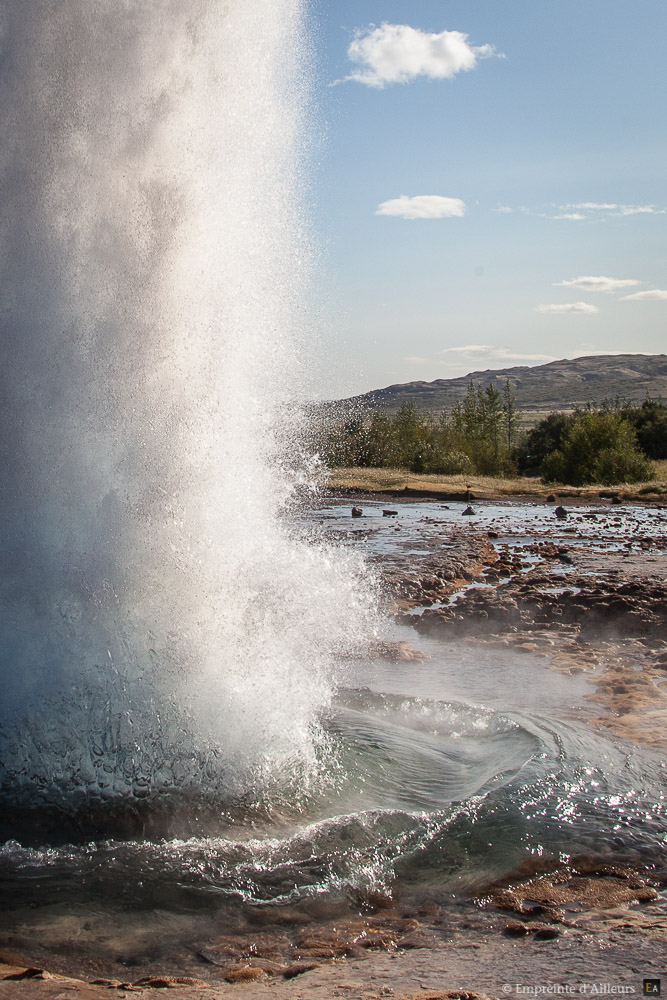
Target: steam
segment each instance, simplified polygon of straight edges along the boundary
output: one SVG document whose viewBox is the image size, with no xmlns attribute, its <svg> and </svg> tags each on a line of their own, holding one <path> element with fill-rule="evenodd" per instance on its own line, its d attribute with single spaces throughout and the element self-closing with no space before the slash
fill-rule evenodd
<svg viewBox="0 0 667 1000">
<path fill-rule="evenodd" d="M 211 751 L 224 763 L 211 779 L 237 790 L 312 757 L 318 713 L 330 700 L 334 656 L 362 641 L 372 627 L 371 599 L 361 562 L 295 535 L 280 518 L 308 471 L 299 467 L 299 358 L 305 351 L 310 253 L 300 202 L 300 167 L 306 123 L 308 47 L 301 0 L 115 0 L 5 1 L 0 29 L 0 177 L 3 205 L 0 233 L 2 448 L 0 636 L 5 777 L 29 791 L 36 773 L 47 797 L 56 776 L 65 790 L 80 782 L 99 790 L 101 770 L 125 761 L 125 777 L 115 777 L 114 794 L 173 780 L 173 760 Z M 31 719 L 30 747 L 17 752 L 16 729 Z M 92 755 L 93 730 L 104 737 L 101 754 Z M 160 767 L 150 762 L 158 743 Z"/>
</svg>

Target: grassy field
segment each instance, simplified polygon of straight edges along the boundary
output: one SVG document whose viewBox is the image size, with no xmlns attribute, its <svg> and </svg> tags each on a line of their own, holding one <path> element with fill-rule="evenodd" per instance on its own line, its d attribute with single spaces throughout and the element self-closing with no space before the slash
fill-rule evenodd
<svg viewBox="0 0 667 1000">
<path fill-rule="evenodd" d="M 582 496 L 599 496 L 600 491 L 613 491 L 628 499 L 635 497 L 650 499 L 667 498 L 667 461 L 655 462 L 656 478 L 648 484 L 621 484 L 611 488 L 600 484 L 577 488 L 543 483 L 541 479 L 524 477 L 500 478 L 456 475 L 452 476 L 415 474 L 406 470 L 377 468 L 341 468 L 331 470 L 328 480 L 329 487 L 346 490 L 353 489 L 371 493 L 389 492 L 405 490 L 445 494 L 462 493 L 468 490 L 477 498 L 504 496 L 529 496 L 542 497 L 552 494 L 563 497 Z"/>
</svg>

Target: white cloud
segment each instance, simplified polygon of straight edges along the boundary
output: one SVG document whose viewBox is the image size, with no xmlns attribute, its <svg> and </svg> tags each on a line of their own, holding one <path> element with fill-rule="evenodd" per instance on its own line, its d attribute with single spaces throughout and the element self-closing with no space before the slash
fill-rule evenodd
<svg viewBox="0 0 667 1000">
<path fill-rule="evenodd" d="M 489 353 L 497 349 L 490 345 L 464 345 L 466 346 L 453 347 L 444 349 L 440 352 L 441 354 L 458 353 Z"/>
<path fill-rule="evenodd" d="M 660 215 L 667 214 L 667 208 L 661 208 L 654 205 L 634 205 L 614 203 L 590 202 L 581 202 L 562 205 L 551 205 L 551 211 L 541 211 L 523 206 L 516 210 L 531 216 L 556 220 L 560 220 L 600 222 L 608 218 L 628 217 L 638 215 Z M 508 205 L 492 210 L 505 212 L 513 210 Z M 554 208 L 558 214 L 553 213 Z"/>
<path fill-rule="evenodd" d="M 627 216 L 639 214 L 665 214 L 665 209 L 658 209 L 654 206 L 618 206 L 619 211 L 611 214 L 622 216 Z"/>
<path fill-rule="evenodd" d="M 635 301 L 658 300 L 667 300 L 667 290 L 657 289 L 651 289 L 638 292 L 622 297 L 620 301 Z"/>
<path fill-rule="evenodd" d="M 628 205 L 613 203 L 585 202 L 560 206 L 560 209 L 565 212 L 579 212 L 584 211 L 590 213 L 599 213 L 614 217 L 623 217 L 641 214 L 664 214 L 667 210 L 657 208 L 653 205 Z M 564 215 L 554 217 L 559 218 L 577 217 L 577 216 Z"/>
<path fill-rule="evenodd" d="M 411 197 L 406 195 L 401 195 L 400 197 L 383 202 L 377 208 L 375 215 L 400 217 L 407 219 L 437 219 L 464 216 L 466 209 L 466 204 L 460 199 L 434 195 L 424 195 Z"/>
<path fill-rule="evenodd" d="M 570 205 L 560 206 L 564 210 L 569 210 L 604 211 L 610 211 L 620 208 L 616 203 L 611 203 L 583 202 L 585 203 L 568 204 Z"/>
<path fill-rule="evenodd" d="M 496 54 L 493 46 L 487 44 L 477 47 L 468 44 L 468 35 L 457 31 L 443 31 L 439 33 L 423 32 L 408 25 L 385 24 L 358 29 L 348 49 L 348 57 L 358 68 L 343 81 L 355 81 L 376 88 L 383 88 L 386 84 L 410 82 L 420 76 L 432 79 L 449 79 L 459 72 L 474 69 L 479 58 L 486 58 Z"/>
<path fill-rule="evenodd" d="M 580 301 L 580 302 L 557 304 L 542 304 L 535 307 L 535 311 L 544 314 L 565 314 L 569 313 L 590 314 L 597 313 L 598 310 L 596 306 Z"/>
<path fill-rule="evenodd" d="M 495 209 L 493 209 L 494 212 L 502 214 L 512 214 L 514 210 L 510 206 L 500 205 Z"/>
<path fill-rule="evenodd" d="M 569 280 L 564 280 L 555 284 L 556 286 L 580 288 L 586 291 L 603 292 L 611 292 L 623 288 L 639 285 L 641 282 L 634 279 L 616 279 L 603 276 L 584 276 Z"/>
<path fill-rule="evenodd" d="M 518 353 L 507 348 L 488 345 L 472 345 L 442 349 L 440 355 L 462 355 L 471 357 L 478 364 L 481 358 L 492 362 L 521 361 L 546 362 L 556 360 L 556 356 L 534 353 Z"/>
<path fill-rule="evenodd" d="M 476 371 L 485 370 L 492 371 L 517 366 L 533 366 L 557 360 L 557 356 L 539 353 L 526 352 L 505 347 L 485 344 L 467 344 L 467 345 L 444 348 L 428 361 L 422 377 L 427 378 L 434 378 L 439 370 L 442 377 L 452 378 L 464 376 Z"/>
</svg>

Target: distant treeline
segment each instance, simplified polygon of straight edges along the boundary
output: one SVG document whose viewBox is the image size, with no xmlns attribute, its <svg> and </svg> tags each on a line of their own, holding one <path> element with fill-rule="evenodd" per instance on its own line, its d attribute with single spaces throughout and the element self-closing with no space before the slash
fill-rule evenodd
<svg viewBox="0 0 667 1000">
<path fill-rule="evenodd" d="M 317 426 L 315 446 L 326 464 L 332 467 L 377 467 L 400 468 L 419 473 L 507 476 L 517 474 L 541 475 L 548 481 L 580 485 L 591 482 L 609 483 L 646 481 L 654 476 L 650 459 L 667 458 L 667 405 L 650 399 L 638 406 L 615 401 L 566 413 L 552 413 L 527 432 L 520 430 L 515 399 L 508 379 L 502 392 L 470 382 L 465 398 L 448 411 L 437 414 L 419 413 L 413 403 L 405 403 L 393 417 L 384 411 L 325 418 Z"/>
</svg>

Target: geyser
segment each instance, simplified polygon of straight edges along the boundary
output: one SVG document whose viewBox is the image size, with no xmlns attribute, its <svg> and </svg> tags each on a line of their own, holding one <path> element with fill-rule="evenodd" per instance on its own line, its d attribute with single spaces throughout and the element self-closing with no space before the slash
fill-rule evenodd
<svg viewBox="0 0 667 1000">
<path fill-rule="evenodd" d="M 4 0 L 0 17 L 0 162 L 3 208 L 0 233 L 2 364 L 1 670 L 0 767 L 5 835 L 20 835 L 22 823 L 53 815 L 64 831 L 103 832 L 114 809 L 132 829 L 154 809 L 169 813 L 189 803 L 200 815 L 242 795 L 246 802 L 269 792 L 290 801 L 312 772 L 317 752 L 317 718 L 331 696 L 333 659 L 361 641 L 372 625 L 370 588 L 353 556 L 300 537 L 284 518 L 297 485 L 308 480 L 307 460 L 300 458 L 298 400 L 302 385 L 310 255 L 300 204 L 300 161 L 304 145 L 308 55 L 301 0 L 44 0 Z"/>
</svg>

